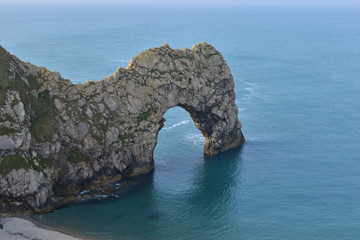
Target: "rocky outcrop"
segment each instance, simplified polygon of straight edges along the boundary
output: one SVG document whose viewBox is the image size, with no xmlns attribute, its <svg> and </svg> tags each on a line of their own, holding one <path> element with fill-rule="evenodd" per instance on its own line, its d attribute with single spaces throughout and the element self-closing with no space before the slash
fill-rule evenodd
<svg viewBox="0 0 360 240">
<path fill-rule="evenodd" d="M 131 60 L 126 68 L 118 68 L 114 74 L 98 82 L 90 81 L 80 84 L 73 84 L 56 73 L 21 61 L 0 47 L 0 212 L 23 211 L 39 211 L 51 208 L 68 196 L 83 188 L 150 171 L 154 167 L 153 152 L 157 142 L 157 136 L 165 120 L 163 116 L 169 108 L 180 106 L 190 113 L 194 123 L 205 138 L 204 154 L 213 155 L 241 145 L 244 141 L 235 102 L 234 83 L 230 70 L 220 53 L 210 45 L 202 42 L 189 49 L 175 50 L 166 45 L 146 50 Z"/>
</svg>

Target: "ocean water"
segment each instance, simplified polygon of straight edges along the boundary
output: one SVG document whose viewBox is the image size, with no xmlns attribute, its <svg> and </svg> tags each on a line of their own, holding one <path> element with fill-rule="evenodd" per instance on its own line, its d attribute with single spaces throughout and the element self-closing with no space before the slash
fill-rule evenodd
<svg viewBox="0 0 360 240">
<path fill-rule="evenodd" d="M 360 239 L 360 26 L 360 8 L 308 8 L 178 6 L 131 6 L 9 5 L 3 4 L 0 8 L 0 44 L 23 60 L 57 71 L 74 82 L 101 79 L 115 71 L 118 66 L 126 67 L 128 61 L 142 50 L 167 43 L 174 48 L 190 47 L 197 42 L 206 41 L 222 52 L 232 71 L 236 86 L 237 102 L 246 142 L 243 147 L 212 157 L 207 157 L 202 154 L 203 139 L 185 110 L 178 108 L 170 109 L 165 116 L 167 121 L 159 136 L 159 143 L 155 150 L 156 170 L 152 173 L 117 183 L 118 190 L 111 194 L 99 194 L 90 200 L 73 203 L 50 213 L 34 216 L 40 220 L 57 227 L 81 233 L 96 239 L 175 239 L 280 240 L 284 239 L 306 240 L 315 239 L 319 240 Z"/>
</svg>

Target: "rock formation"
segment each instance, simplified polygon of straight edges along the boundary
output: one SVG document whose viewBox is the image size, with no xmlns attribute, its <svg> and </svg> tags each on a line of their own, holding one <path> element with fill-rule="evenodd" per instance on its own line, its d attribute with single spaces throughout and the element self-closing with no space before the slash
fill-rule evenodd
<svg viewBox="0 0 360 240">
<path fill-rule="evenodd" d="M 163 116 L 169 108 L 180 106 L 190 113 L 194 123 L 205 138 L 204 154 L 213 155 L 241 145 L 244 140 L 235 102 L 234 83 L 230 70 L 220 53 L 210 45 L 202 42 L 189 49 L 175 50 L 166 45 L 146 50 L 132 59 L 126 68 L 118 68 L 114 74 L 100 81 L 89 81 L 82 84 L 74 84 L 63 78 L 58 73 L 23 62 L 0 47 L 0 212 L 30 211 L 35 212 L 50 209 L 70 195 L 75 194 L 83 188 L 118 180 L 125 176 L 134 175 L 150 171 L 154 167 L 153 152 L 157 142 L 157 136 L 165 120 Z"/>
</svg>

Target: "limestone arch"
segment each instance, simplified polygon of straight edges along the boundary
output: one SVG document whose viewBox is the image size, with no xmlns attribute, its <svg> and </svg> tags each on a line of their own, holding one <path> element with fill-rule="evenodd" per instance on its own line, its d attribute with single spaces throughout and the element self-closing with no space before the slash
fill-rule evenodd
<svg viewBox="0 0 360 240">
<path fill-rule="evenodd" d="M 114 182 L 124 177 L 150 171 L 154 166 L 153 155 L 157 140 L 158 133 L 163 125 L 163 116 L 170 107 L 179 106 L 189 112 L 195 124 L 205 138 L 204 154 L 213 155 L 241 145 L 244 141 L 235 101 L 234 82 L 229 68 L 221 54 L 209 44 L 202 42 L 189 49 L 172 49 L 167 45 L 146 50 L 131 60 L 127 68 L 120 68 L 112 75 L 98 82 L 91 81 L 81 84 L 73 84 L 58 73 L 23 62 L 0 47 L 1 62 L 6 88 L 1 88 L 0 110 L 3 121 L 0 122 L 4 127 L 9 128 L 8 122 L 11 122 L 10 130 L 0 138 L 0 163 L 5 159 L 10 162 L 14 157 L 26 166 L 20 170 L 27 174 L 26 183 L 19 185 L 19 176 L 7 177 L 17 172 L 16 168 L 0 175 L 0 199 L 6 199 L 6 203 L 0 210 L 12 205 L 13 199 L 26 204 L 18 206 L 18 210 L 27 208 L 33 211 L 54 207 L 66 196 L 89 186 L 97 186 L 109 181 Z M 29 190 L 28 186 L 40 186 Z M 36 163 L 42 164 L 40 169 Z"/>
<path fill-rule="evenodd" d="M 151 169 L 154 165 L 153 155 L 159 132 L 163 126 L 164 115 L 170 108 L 181 107 L 189 113 L 193 122 L 205 139 L 204 154 L 209 155 L 214 155 L 232 148 L 239 146 L 245 141 L 241 129 L 241 124 L 238 118 L 238 111 L 235 101 L 234 82 L 230 70 L 222 56 L 215 48 L 205 43 L 196 44 L 191 49 L 173 50 L 166 44 L 161 47 L 147 50 L 132 59 L 127 68 L 123 70 L 134 79 L 132 73 L 138 74 L 137 79 L 138 83 L 133 97 L 138 100 L 141 109 L 136 119 L 146 119 L 147 125 L 140 137 L 144 141 L 139 141 L 137 156 L 144 155 L 139 158 L 141 165 Z M 143 97 L 151 91 L 150 97 Z"/>
</svg>

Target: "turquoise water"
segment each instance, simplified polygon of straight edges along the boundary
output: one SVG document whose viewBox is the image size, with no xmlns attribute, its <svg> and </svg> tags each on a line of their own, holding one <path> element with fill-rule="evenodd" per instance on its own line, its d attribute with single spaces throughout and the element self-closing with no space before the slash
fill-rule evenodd
<svg viewBox="0 0 360 240">
<path fill-rule="evenodd" d="M 77 82 L 100 79 L 112 73 L 119 66 L 126 66 L 131 57 L 143 50 L 167 42 L 171 47 L 180 48 L 202 41 L 209 42 L 222 52 L 232 70 L 235 81 L 239 115 L 247 141 L 243 147 L 214 157 L 205 157 L 202 153 L 203 140 L 186 112 L 180 108 L 170 109 L 166 115 L 167 121 L 160 133 L 155 155 L 156 169 L 153 173 L 116 184 L 120 188 L 112 194 L 99 194 L 94 199 L 72 204 L 48 214 L 38 215 L 38 219 L 55 226 L 66 228 L 100 239 L 242 239 L 247 240 L 316 239 L 321 240 L 360 239 L 360 8 L 259 8 L 187 6 L 168 7 L 152 6 L 143 7 L 119 6 L 25 6 L 4 6 L 0 10 L 0 44 L 22 59 L 61 72 L 63 76 Z"/>
</svg>

